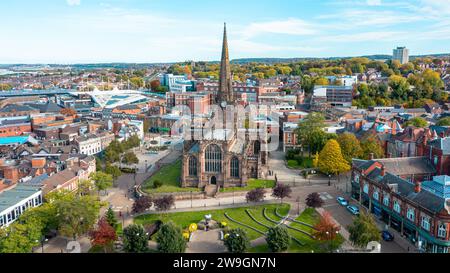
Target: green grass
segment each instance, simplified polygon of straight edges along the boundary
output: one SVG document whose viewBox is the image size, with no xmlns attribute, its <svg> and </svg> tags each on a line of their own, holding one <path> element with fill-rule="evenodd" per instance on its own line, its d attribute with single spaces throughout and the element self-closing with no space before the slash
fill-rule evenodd
<svg viewBox="0 0 450 273">
<path fill-rule="evenodd" d="M 160 193 L 181 192 L 188 192 L 192 191 L 197 192 L 201 190 L 197 188 L 182 188 L 179 180 L 181 176 L 182 161 L 177 161 L 176 163 L 169 165 L 163 167 L 149 179 L 143 183 L 142 190 L 145 192 L 150 194 L 155 193 Z M 153 183 L 158 179 L 164 185 L 156 189 L 154 188 Z"/>
<path fill-rule="evenodd" d="M 320 215 L 312 208 L 308 208 L 304 210 L 304 212 L 295 220 L 309 224 L 315 226 L 320 220 Z M 309 233 L 313 233 L 313 229 L 304 225 L 293 222 L 290 226 L 301 229 Z"/>
<path fill-rule="evenodd" d="M 310 253 L 312 252 L 317 253 L 326 252 L 326 245 L 323 243 L 313 239 L 306 235 L 291 229 L 287 229 L 290 236 L 299 240 L 305 244 L 304 246 L 301 246 L 294 241 L 292 241 L 290 246 L 287 252 L 294 253 Z M 314 225 L 320 220 L 320 216 L 314 209 L 308 208 L 299 216 L 296 220 L 304 222 L 308 224 Z M 253 253 L 266 253 L 270 252 L 267 243 L 253 248 L 250 248 L 248 252 Z M 291 223 L 291 226 L 302 230 L 311 233 L 313 232 L 313 229 L 303 225 L 295 223 Z M 271 219 L 276 220 L 280 220 L 280 218 L 275 215 L 275 211 L 268 209 L 267 214 Z M 340 234 L 332 243 L 334 245 L 338 245 L 342 244 L 344 240 Z M 282 215 L 288 215 L 288 209 L 286 212 L 286 208 L 280 208 L 278 212 Z M 258 218 L 254 215 L 259 221 L 261 219 Z"/>
<path fill-rule="evenodd" d="M 223 188 L 219 191 L 221 192 L 225 192 L 242 191 L 249 191 L 258 188 L 272 188 L 276 185 L 275 181 L 271 180 L 251 179 L 249 181 L 248 179 L 247 186 L 245 187 L 239 187 Z"/>
<path fill-rule="evenodd" d="M 154 214 L 139 216 L 134 219 L 134 222 L 138 224 L 152 224 L 158 220 L 165 222 L 172 221 L 185 230 L 191 223 L 197 223 L 204 219 L 204 215 L 211 214 L 214 220 L 221 222 L 227 222 L 229 228 L 233 229 L 236 228 L 240 228 L 245 230 L 250 240 L 256 239 L 262 236 L 261 234 L 253 230 L 230 221 L 223 215 L 226 213 L 235 220 L 253 227 L 263 232 L 268 230 L 264 227 L 255 222 L 249 217 L 245 211 L 246 209 L 250 209 L 252 214 L 259 220 L 262 218 L 262 212 L 264 207 L 273 211 L 280 204 L 270 204 L 268 205 L 261 205 L 238 208 L 234 208 L 221 210 L 213 210 L 193 212 L 172 213 L 160 214 Z M 283 204 L 282 206 L 283 210 L 289 210 L 289 204 Z"/>
</svg>

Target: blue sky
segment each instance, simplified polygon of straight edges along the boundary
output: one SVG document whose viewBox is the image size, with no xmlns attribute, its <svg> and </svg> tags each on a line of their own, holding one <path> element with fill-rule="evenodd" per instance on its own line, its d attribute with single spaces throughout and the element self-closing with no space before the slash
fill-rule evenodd
<svg viewBox="0 0 450 273">
<path fill-rule="evenodd" d="M 407 46 L 413 54 L 441 53 L 450 51 L 450 0 L 340 0 L 230 0 L 224 1 L 212 0 L 45 0 L 17 0 L 13 1 L 0 1 L 2 16 L 0 27 L 2 38 L 0 42 L 0 63 L 69 63 L 92 62 L 166 62 L 190 60 L 216 60 L 220 58 L 223 21 L 227 21 L 231 58 L 262 57 L 309 57 L 354 56 L 370 54 L 390 54 L 395 46 Z"/>
</svg>

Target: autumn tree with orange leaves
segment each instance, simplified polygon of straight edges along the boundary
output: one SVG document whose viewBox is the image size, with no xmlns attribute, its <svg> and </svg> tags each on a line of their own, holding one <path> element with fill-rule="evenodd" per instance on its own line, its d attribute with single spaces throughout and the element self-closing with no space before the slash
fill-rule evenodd
<svg viewBox="0 0 450 273">
<path fill-rule="evenodd" d="M 340 228 L 334 221 L 329 213 L 325 211 L 322 215 L 321 219 L 320 220 L 315 226 L 314 237 L 319 241 L 323 242 L 328 252 L 331 252 L 335 247 L 333 242 L 337 237 L 339 233 L 340 229 Z"/>
<path fill-rule="evenodd" d="M 102 217 L 98 223 L 98 224 L 97 228 L 90 233 L 91 241 L 92 245 L 94 246 L 101 247 L 104 251 L 106 254 L 107 250 L 112 250 L 112 246 L 115 240 L 116 241 L 117 240 L 117 236 L 116 232 L 112 226 L 107 222 L 106 218 Z"/>
</svg>

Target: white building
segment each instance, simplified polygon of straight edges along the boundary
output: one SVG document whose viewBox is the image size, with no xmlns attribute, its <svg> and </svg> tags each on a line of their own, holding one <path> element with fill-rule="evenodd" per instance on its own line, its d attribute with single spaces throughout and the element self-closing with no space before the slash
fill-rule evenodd
<svg viewBox="0 0 450 273">
<path fill-rule="evenodd" d="M 408 49 L 405 47 L 397 47 L 397 48 L 393 50 L 393 60 L 398 60 L 401 64 L 405 64 L 409 62 L 409 49 Z"/>
<path fill-rule="evenodd" d="M 82 154 L 90 156 L 91 155 L 95 155 L 102 152 L 107 147 L 108 147 L 110 143 L 114 140 L 114 134 L 108 132 L 97 135 L 91 134 L 90 134 L 82 136 L 76 138 L 75 142 L 77 143 L 79 151 Z"/>
<path fill-rule="evenodd" d="M 40 206 L 43 203 L 42 192 L 39 186 L 24 184 L 19 184 L 12 189 L 4 191 L 0 193 L 0 227 L 8 226 L 19 218 L 19 216 L 29 209 Z"/>
</svg>

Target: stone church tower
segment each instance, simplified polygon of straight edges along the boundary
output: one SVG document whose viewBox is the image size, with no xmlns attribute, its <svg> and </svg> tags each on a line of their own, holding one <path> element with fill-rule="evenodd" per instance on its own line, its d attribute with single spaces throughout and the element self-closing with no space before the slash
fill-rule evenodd
<svg viewBox="0 0 450 273">
<path fill-rule="evenodd" d="M 182 164 L 181 183 L 182 187 L 192 187 L 204 189 L 209 196 L 214 196 L 221 188 L 236 187 L 242 187 L 246 186 L 249 179 L 254 179 L 263 178 L 267 170 L 267 153 L 261 151 L 261 146 L 265 142 L 258 140 L 249 140 L 248 136 L 243 139 L 237 136 L 237 128 L 235 124 L 234 129 L 227 129 L 213 128 L 212 131 L 203 133 L 203 128 L 195 128 L 202 130 L 203 139 L 199 140 L 185 140 L 182 159 Z M 219 90 L 215 97 L 215 103 L 224 108 L 235 105 L 235 98 L 233 88 L 228 46 L 226 24 L 224 30 L 222 53 L 219 84 Z M 227 121 L 224 114 L 224 122 Z"/>
<path fill-rule="evenodd" d="M 216 98 L 216 103 L 220 105 L 224 102 L 228 104 L 234 104 L 234 94 L 232 84 L 231 65 L 230 67 L 229 53 L 227 36 L 226 23 L 224 26 L 224 33 L 223 40 L 222 53 L 220 71 L 219 87 L 219 91 Z"/>
</svg>

